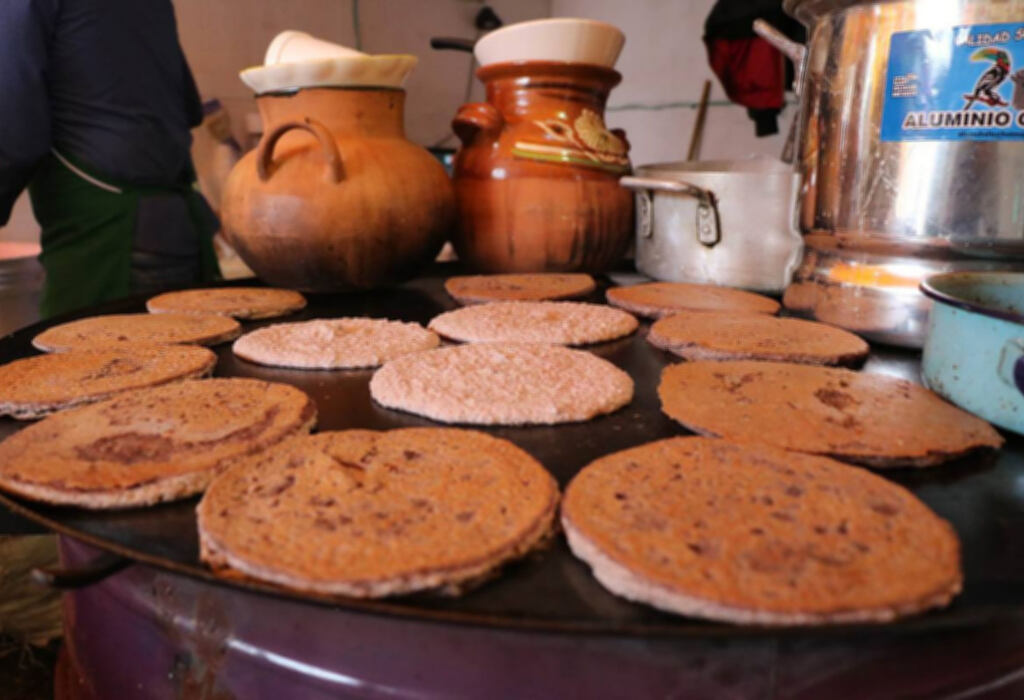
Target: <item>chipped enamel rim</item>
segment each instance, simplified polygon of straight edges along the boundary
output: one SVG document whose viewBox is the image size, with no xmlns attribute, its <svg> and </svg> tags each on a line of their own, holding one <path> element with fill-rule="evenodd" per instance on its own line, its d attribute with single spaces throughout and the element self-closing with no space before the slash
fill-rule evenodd
<svg viewBox="0 0 1024 700">
<path fill-rule="evenodd" d="M 1024 273 L 1018 272 L 954 272 L 930 276 L 919 285 L 922 293 L 938 302 L 970 312 L 1019 324 L 1024 325 L 1024 314 L 971 300 L 955 293 L 953 289 L 960 291 L 972 283 L 990 283 L 1002 284 L 1008 287 L 1020 287 L 1024 290 Z"/>
</svg>

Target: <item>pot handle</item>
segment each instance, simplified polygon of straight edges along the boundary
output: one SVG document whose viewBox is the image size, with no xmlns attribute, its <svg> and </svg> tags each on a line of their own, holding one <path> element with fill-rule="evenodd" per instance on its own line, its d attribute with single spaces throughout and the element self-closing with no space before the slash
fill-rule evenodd
<svg viewBox="0 0 1024 700">
<path fill-rule="evenodd" d="M 504 121 L 500 112 L 491 104 L 484 102 L 478 103 L 468 103 L 461 106 L 457 112 L 452 122 L 452 129 L 464 145 L 468 145 L 479 133 L 492 134 L 497 133 L 504 126 Z"/>
<path fill-rule="evenodd" d="M 697 240 L 707 247 L 713 247 L 721 241 L 721 233 L 720 218 L 715 194 L 710 190 L 683 181 L 633 176 L 627 176 L 619 180 L 620 185 L 627 188 L 644 192 L 653 191 L 663 191 L 690 196 L 698 200 L 697 213 Z M 649 231 L 644 237 L 653 235 L 652 226 L 648 223 L 641 229 Z"/>
<path fill-rule="evenodd" d="M 1015 386 L 1020 393 L 1024 395 L 1024 338 L 1009 339 L 1002 348 L 998 369 L 999 376 L 1003 381 L 1011 386 Z"/>
<path fill-rule="evenodd" d="M 752 27 L 753 31 L 792 61 L 795 67 L 794 88 L 794 93 L 799 95 L 802 84 L 804 65 L 807 50 L 805 46 L 790 39 L 770 23 L 762 19 L 755 19 Z"/>
<path fill-rule="evenodd" d="M 436 50 L 454 50 L 472 53 L 475 46 L 476 40 L 470 39 L 451 37 L 434 37 L 430 39 L 430 47 Z"/>
<path fill-rule="evenodd" d="M 302 129 L 312 134 L 320 144 L 327 167 L 326 178 L 328 182 L 337 183 L 341 181 L 344 173 L 343 164 L 335 141 L 329 130 L 319 121 L 307 117 L 301 122 L 287 122 L 279 125 L 263 138 L 257 148 L 256 160 L 258 177 L 262 181 L 267 181 L 272 174 L 271 168 L 274 149 L 279 139 L 287 132 L 294 129 Z"/>
</svg>

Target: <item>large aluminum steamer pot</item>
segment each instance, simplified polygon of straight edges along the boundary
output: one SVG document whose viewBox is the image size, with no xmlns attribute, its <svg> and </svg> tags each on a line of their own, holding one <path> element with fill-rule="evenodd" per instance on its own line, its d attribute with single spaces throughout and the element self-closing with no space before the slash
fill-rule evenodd
<svg viewBox="0 0 1024 700">
<path fill-rule="evenodd" d="M 1024 29 L 1024 0 L 786 0 L 785 9 L 810 27 L 803 91 L 804 101 L 801 119 L 801 167 L 805 175 L 800 223 L 803 231 L 825 230 L 841 235 L 881 237 L 910 249 L 947 248 L 982 256 L 1024 255 L 1024 139 L 990 140 L 992 129 L 977 129 L 960 135 L 939 131 L 898 132 L 882 121 L 886 107 L 897 111 L 903 98 L 891 97 L 889 71 L 896 78 L 915 50 L 928 58 L 933 68 L 929 83 L 946 90 L 955 70 L 971 71 L 971 83 L 995 63 L 982 55 L 963 66 L 952 64 L 957 42 L 973 40 L 959 31 L 971 25 L 1015 23 Z M 968 106 L 960 93 L 971 92 L 970 85 L 952 96 L 959 111 L 986 113 L 993 108 L 978 101 Z M 889 55 L 895 33 L 921 32 L 919 46 L 897 44 L 896 55 Z M 1005 98 L 1013 98 L 1014 77 L 1008 74 L 996 89 Z M 929 112 L 923 101 L 912 105 L 920 114 Z M 1024 63 L 1010 66 L 1011 72 L 1024 67 Z M 922 91 L 926 79 L 918 76 Z"/>
<path fill-rule="evenodd" d="M 722 285 L 778 294 L 786 287 L 800 258 L 801 239 L 793 224 L 795 196 L 798 176 L 789 165 L 770 159 L 752 159 L 745 161 L 714 161 L 655 164 L 638 167 L 634 176 L 621 178 L 620 184 L 636 191 L 636 265 L 638 270 L 658 280 Z"/>
<path fill-rule="evenodd" d="M 1024 267 L 1024 71 L 1024 0 L 785 0 L 784 8 L 810 28 L 801 89 L 799 227 L 807 238 L 807 258 L 796 274 L 795 305 L 813 317 L 847 326 L 875 340 L 920 347 L 930 304 L 917 291 L 918 281 L 938 271 Z"/>
</svg>

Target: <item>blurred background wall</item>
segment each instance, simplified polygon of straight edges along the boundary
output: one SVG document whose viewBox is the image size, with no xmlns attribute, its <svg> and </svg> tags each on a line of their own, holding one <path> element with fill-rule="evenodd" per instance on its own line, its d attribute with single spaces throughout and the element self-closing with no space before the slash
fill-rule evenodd
<svg viewBox="0 0 1024 700">
<path fill-rule="evenodd" d="M 371 53 L 412 53 L 421 59 L 407 85 L 406 126 L 409 138 L 426 146 L 457 146 L 448 123 L 461 102 L 483 99 L 482 85 L 472 76 L 472 56 L 460 52 L 431 50 L 428 42 L 432 36 L 475 37 L 474 19 L 483 3 L 478 0 L 276 0 L 174 0 L 180 38 L 204 99 L 218 98 L 230 114 L 232 130 L 239 143 L 248 143 L 259 122 L 251 93 L 237 76 L 242 68 L 260 64 L 270 39 L 282 29 L 297 29 Z M 795 109 L 789 104 L 780 119 L 780 135 L 757 139 L 744 108 L 728 104 L 708 65 L 702 37 L 704 20 L 715 0 L 489 0 L 488 4 L 506 24 L 550 16 L 588 17 L 607 21 L 620 27 L 628 37 L 618 67 L 624 81 L 612 92 L 606 121 L 610 127 L 625 127 L 631 143 L 633 164 L 684 159 L 704 79 L 712 79 L 711 105 L 704 131 L 701 159 L 740 158 L 758 154 L 778 156 Z M 22 196 L 8 226 L 0 230 L 0 240 L 36 240 L 39 233 L 26 198 Z"/>
</svg>

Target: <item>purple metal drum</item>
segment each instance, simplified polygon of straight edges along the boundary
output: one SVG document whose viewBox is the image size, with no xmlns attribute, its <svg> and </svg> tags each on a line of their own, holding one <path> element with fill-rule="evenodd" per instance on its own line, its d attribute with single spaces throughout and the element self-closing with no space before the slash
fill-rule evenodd
<svg viewBox="0 0 1024 700">
<path fill-rule="evenodd" d="M 1020 697 L 1024 690 L 1024 627 L 1019 621 L 979 630 L 897 635 L 869 631 L 850 636 L 783 633 L 713 640 L 687 638 L 538 633 L 416 621 L 328 608 L 291 599 L 225 587 L 136 564 L 92 586 L 65 595 L 66 648 L 76 683 L 70 698 L 176 700 L 183 698 L 263 700 L 349 698 L 798 698 L 929 697 L 937 695 L 964 697 Z M 62 536 L 61 559 L 69 568 L 87 564 L 100 551 Z"/>
</svg>

